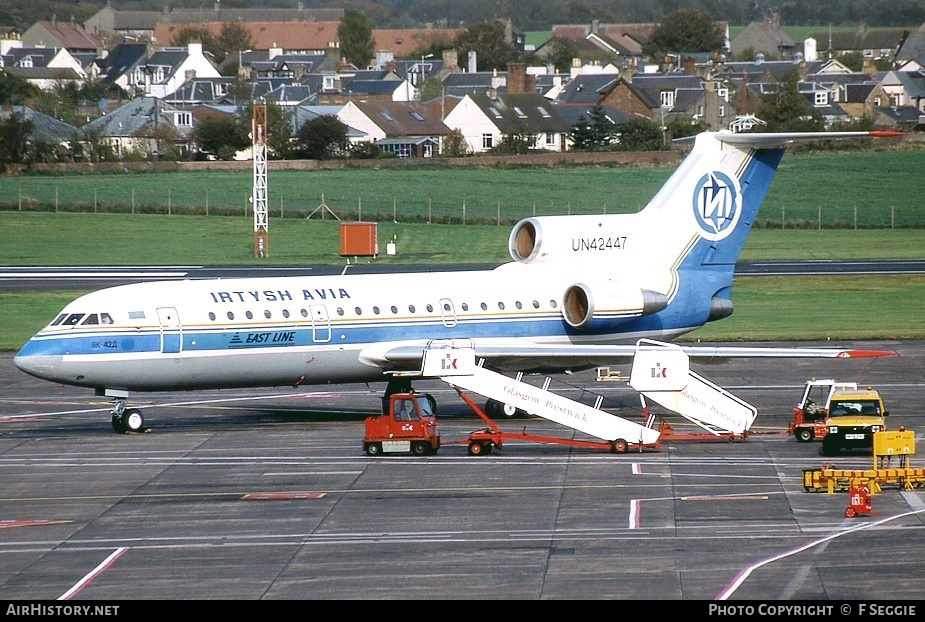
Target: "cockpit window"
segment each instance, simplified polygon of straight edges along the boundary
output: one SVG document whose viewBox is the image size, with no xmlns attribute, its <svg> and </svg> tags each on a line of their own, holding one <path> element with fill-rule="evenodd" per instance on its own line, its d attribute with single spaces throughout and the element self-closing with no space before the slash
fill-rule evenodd
<svg viewBox="0 0 925 622">
<path fill-rule="evenodd" d="M 84 320 L 81 324 L 84 325 L 95 325 L 99 324 L 99 319 L 98 314 L 89 314 Z"/>
<path fill-rule="evenodd" d="M 69 314 L 63 313 L 57 316 L 50 324 L 50 326 L 56 326 L 62 322 L 67 316 Z"/>
<path fill-rule="evenodd" d="M 77 325 L 84 316 L 86 314 L 79 313 L 75 314 L 71 314 L 64 320 L 63 325 L 72 326 Z"/>
<path fill-rule="evenodd" d="M 112 324 L 114 323 L 112 318 L 111 318 L 110 314 L 106 313 L 100 313 L 100 323 L 103 324 Z"/>
</svg>

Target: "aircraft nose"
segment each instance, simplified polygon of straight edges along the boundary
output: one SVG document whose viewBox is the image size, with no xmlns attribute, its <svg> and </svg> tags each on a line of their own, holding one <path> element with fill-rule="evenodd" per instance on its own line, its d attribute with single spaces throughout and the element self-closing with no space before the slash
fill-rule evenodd
<svg viewBox="0 0 925 622">
<path fill-rule="evenodd" d="M 13 357 L 13 363 L 17 368 L 26 373 L 36 377 L 48 380 L 57 380 L 61 369 L 62 356 L 58 355 L 40 354 L 31 354 L 27 352 L 28 344 Z"/>
</svg>

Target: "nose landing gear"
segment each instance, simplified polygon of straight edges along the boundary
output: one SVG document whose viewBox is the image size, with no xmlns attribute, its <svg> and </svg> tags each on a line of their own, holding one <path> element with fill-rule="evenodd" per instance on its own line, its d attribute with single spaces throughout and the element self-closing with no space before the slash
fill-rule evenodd
<svg viewBox="0 0 925 622">
<path fill-rule="evenodd" d="M 144 419 L 142 413 L 139 409 L 131 408 L 126 408 L 125 398 L 113 398 L 113 409 L 110 411 L 112 427 L 115 433 L 140 433 L 148 430 L 144 426 Z"/>
</svg>

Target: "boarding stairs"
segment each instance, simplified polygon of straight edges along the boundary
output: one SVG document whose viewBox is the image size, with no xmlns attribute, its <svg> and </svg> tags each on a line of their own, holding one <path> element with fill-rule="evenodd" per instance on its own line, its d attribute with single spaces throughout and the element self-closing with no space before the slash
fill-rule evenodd
<svg viewBox="0 0 925 622">
<path fill-rule="evenodd" d="M 689 369 L 689 357 L 679 346 L 643 339 L 637 343 L 629 385 L 646 399 L 652 400 L 665 408 L 681 415 L 715 436 L 727 435 L 740 436 L 747 433 L 757 417 L 757 408 Z"/>
<path fill-rule="evenodd" d="M 649 417 L 644 425 L 627 420 L 600 409 L 603 397 L 598 395 L 593 406 L 578 402 L 548 390 L 551 379 L 547 377 L 541 387 L 522 382 L 522 373 L 512 378 L 485 368 L 481 359 L 477 359 L 473 345 L 470 340 L 433 340 L 425 346 L 420 376 L 437 378 L 460 390 L 470 391 L 608 442 L 622 440 L 634 445 L 653 445 L 658 441 L 660 433 L 654 417 Z M 749 428 L 757 413 L 754 408 L 689 370 L 687 356 L 679 347 L 644 340 L 638 344 L 630 383 L 636 391 L 669 409 L 679 413 L 714 435 L 743 433 Z"/>
</svg>

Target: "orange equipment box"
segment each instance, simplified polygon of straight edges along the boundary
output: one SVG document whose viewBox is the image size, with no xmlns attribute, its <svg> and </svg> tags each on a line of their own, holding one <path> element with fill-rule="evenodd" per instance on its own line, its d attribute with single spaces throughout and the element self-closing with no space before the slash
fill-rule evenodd
<svg viewBox="0 0 925 622">
<path fill-rule="evenodd" d="M 350 222 L 340 224 L 340 256 L 374 256 L 378 255 L 377 230 L 377 222 Z"/>
</svg>

